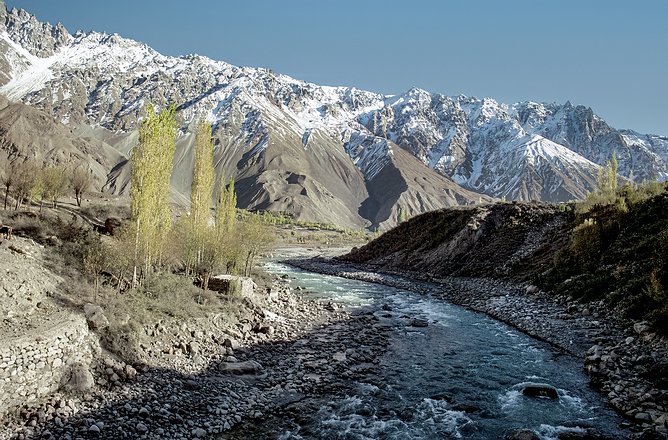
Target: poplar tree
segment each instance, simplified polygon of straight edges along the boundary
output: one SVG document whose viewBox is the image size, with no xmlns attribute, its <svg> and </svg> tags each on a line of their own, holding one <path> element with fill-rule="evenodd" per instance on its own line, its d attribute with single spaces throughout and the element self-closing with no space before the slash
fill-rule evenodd
<svg viewBox="0 0 668 440">
<path fill-rule="evenodd" d="M 130 160 L 132 165 L 131 180 L 132 187 L 131 192 L 132 201 L 131 206 L 133 227 L 135 234 L 135 241 L 133 279 L 133 286 L 137 286 L 138 270 L 140 264 L 145 272 L 149 271 L 154 264 L 160 264 L 164 243 L 171 226 L 171 212 L 169 204 L 170 182 L 175 148 L 176 124 L 175 109 L 174 105 L 157 114 L 153 105 L 148 104 L 146 118 L 142 121 L 139 132 L 139 145 L 133 149 Z"/>
<path fill-rule="evenodd" d="M 209 123 L 201 123 L 198 128 L 195 141 L 195 155 L 192 186 L 191 191 L 191 207 L 190 214 L 187 220 L 188 224 L 188 259 L 190 267 L 194 267 L 200 263 L 202 258 L 202 251 L 206 237 L 209 224 L 210 212 L 214 179 L 212 129 Z"/>
<path fill-rule="evenodd" d="M 218 191 L 218 196 L 215 213 L 215 223 L 217 230 L 221 233 L 230 233 L 234 227 L 236 219 L 236 202 L 237 202 L 234 185 L 234 179 L 230 179 L 229 185 L 225 186 L 223 173 L 221 174 Z"/>
</svg>

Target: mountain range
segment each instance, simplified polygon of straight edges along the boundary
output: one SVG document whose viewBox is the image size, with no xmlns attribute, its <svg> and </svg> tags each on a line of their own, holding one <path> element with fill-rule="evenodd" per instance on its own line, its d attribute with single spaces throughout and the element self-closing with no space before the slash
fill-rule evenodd
<svg viewBox="0 0 668 440">
<path fill-rule="evenodd" d="M 621 177 L 637 181 L 668 178 L 668 138 L 613 128 L 586 106 L 527 102 L 506 105 L 489 98 L 451 97 L 414 88 L 400 95 L 384 95 L 348 87 L 319 86 L 260 68 L 239 67 L 197 55 L 166 57 L 141 42 L 97 32 L 69 32 L 60 24 L 43 23 L 24 10 L 9 9 L 0 6 L 0 93 L 9 99 L 0 112 L 0 157 L 33 154 L 57 161 L 88 156 L 102 190 L 120 194 L 129 192 L 128 153 L 138 141 L 138 128 L 146 102 L 154 102 L 159 108 L 176 102 L 180 125 L 172 181 L 174 201 L 186 204 L 191 184 L 193 130 L 198 120 L 205 119 L 212 123 L 215 141 L 215 162 L 217 174 L 235 177 L 240 207 L 287 211 L 302 219 L 322 221 L 350 227 L 388 228 L 403 217 L 454 204 L 469 204 L 500 198 L 512 200 L 566 201 L 583 197 L 595 187 L 598 169 L 616 153 Z M 32 130 L 31 123 L 46 118 L 51 121 L 52 129 L 68 139 L 54 146 L 44 130 Z"/>
</svg>

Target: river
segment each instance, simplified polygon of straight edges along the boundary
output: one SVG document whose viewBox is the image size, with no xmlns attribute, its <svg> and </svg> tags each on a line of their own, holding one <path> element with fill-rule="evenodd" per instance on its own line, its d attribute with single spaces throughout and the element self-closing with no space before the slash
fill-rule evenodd
<svg viewBox="0 0 668 440">
<path fill-rule="evenodd" d="M 590 387 L 582 368 L 582 360 L 558 352 L 551 347 L 491 318 L 428 296 L 380 285 L 302 271 L 276 262 L 267 262 L 264 267 L 270 272 L 290 275 L 293 287 L 305 287 L 304 294 L 316 299 L 333 302 L 352 310 L 364 308 L 373 312 L 379 320 L 379 325 L 390 331 L 389 343 L 379 361 L 381 374 L 373 383 L 354 383 L 352 394 L 327 396 L 316 412 L 309 417 L 308 427 L 278 428 L 274 437 L 286 440 L 308 438 L 337 439 L 438 439 L 442 438 L 497 439 L 514 429 L 527 428 L 534 430 L 543 439 L 555 439 L 567 432 L 580 433 L 589 427 L 611 438 L 625 438 L 627 433 L 620 426 L 624 421 L 607 406 L 605 398 Z M 527 382 L 546 383 L 558 388 L 558 399 L 527 397 L 520 392 Z M 410 325 L 415 319 L 427 321 L 427 327 Z"/>
</svg>

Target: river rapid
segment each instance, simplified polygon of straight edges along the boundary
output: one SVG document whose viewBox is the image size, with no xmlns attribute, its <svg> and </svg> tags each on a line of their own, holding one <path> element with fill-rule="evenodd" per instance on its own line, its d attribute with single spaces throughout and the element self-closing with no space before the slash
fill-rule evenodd
<svg viewBox="0 0 668 440">
<path fill-rule="evenodd" d="M 271 273 L 290 275 L 292 288 L 301 288 L 304 295 L 312 299 L 331 302 L 354 312 L 373 313 L 377 319 L 376 328 L 389 332 L 388 344 L 377 361 L 379 375 L 371 380 L 352 383 L 345 394 L 320 396 L 318 407 L 307 417 L 300 417 L 300 424 L 276 423 L 276 431 L 270 434 L 264 430 L 262 436 L 284 439 L 435 439 L 444 438 L 487 439 L 502 438 L 511 431 L 523 428 L 533 429 L 542 439 L 556 439 L 560 436 L 583 434 L 593 430 L 609 438 L 624 438 L 628 433 L 622 428 L 623 420 L 607 406 L 605 398 L 590 387 L 582 368 L 582 360 L 560 353 L 553 348 L 491 318 L 432 297 L 381 285 L 308 272 L 276 262 L 266 262 L 265 269 Z M 545 383 L 557 388 L 557 399 L 531 397 L 521 394 L 527 383 Z"/>
</svg>

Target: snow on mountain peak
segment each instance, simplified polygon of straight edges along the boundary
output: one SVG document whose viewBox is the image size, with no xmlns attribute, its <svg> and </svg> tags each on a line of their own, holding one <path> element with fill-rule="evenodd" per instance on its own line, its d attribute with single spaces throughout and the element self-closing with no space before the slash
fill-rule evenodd
<svg viewBox="0 0 668 440">
<path fill-rule="evenodd" d="M 239 124 L 239 135 L 255 155 L 267 147 L 272 135 L 297 140 L 304 149 L 313 143 L 315 131 L 342 142 L 343 148 L 368 180 L 373 179 L 390 161 L 393 143 L 410 152 L 427 166 L 469 188 L 495 196 L 564 200 L 584 195 L 594 184 L 597 164 L 603 164 L 616 151 L 622 174 L 644 178 L 668 176 L 668 139 L 613 129 L 588 107 L 539 103 L 530 101 L 507 105 L 493 99 L 432 94 L 416 86 L 399 95 L 383 95 L 349 87 L 320 86 L 260 68 L 239 67 L 198 55 L 175 57 L 164 56 L 145 44 L 113 34 L 80 31 L 71 36 L 64 27 L 40 22 L 25 11 L 6 11 L 0 35 L 7 80 L 0 83 L 0 93 L 47 110 L 62 120 L 77 123 L 98 124 L 110 130 L 127 132 L 136 128 L 143 104 L 148 101 L 161 105 L 175 101 L 186 124 L 202 116 L 216 125 Z"/>
</svg>

